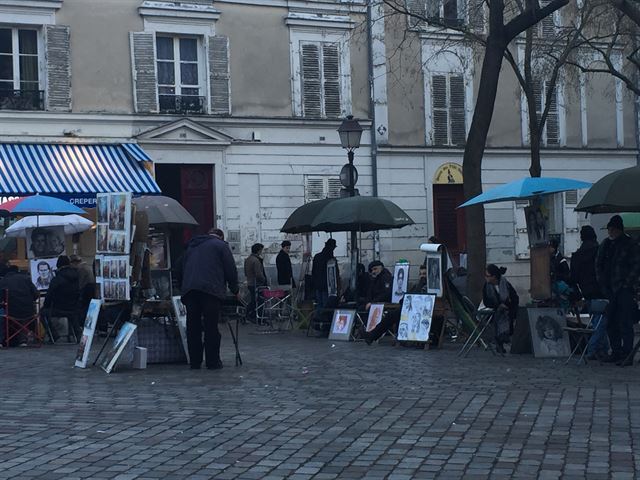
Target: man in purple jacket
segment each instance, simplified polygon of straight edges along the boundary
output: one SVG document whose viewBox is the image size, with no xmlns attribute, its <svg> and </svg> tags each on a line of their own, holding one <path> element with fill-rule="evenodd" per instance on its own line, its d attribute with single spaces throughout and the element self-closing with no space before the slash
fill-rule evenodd
<svg viewBox="0 0 640 480">
<path fill-rule="evenodd" d="M 217 326 L 221 312 L 223 300 L 227 292 L 227 285 L 234 295 L 238 295 L 238 285 L 237 270 L 230 248 L 223 238 L 222 231 L 215 229 L 210 234 L 196 236 L 188 244 L 181 264 L 182 288 L 182 300 L 187 310 L 187 339 L 191 369 L 200 369 L 203 358 L 202 332 L 204 329 L 204 350 L 206 354 L 206 366 L 210 369 L 219 369 L 223 367 L 220 358 L 220 344 L 221 336 Z"/>
</svg>

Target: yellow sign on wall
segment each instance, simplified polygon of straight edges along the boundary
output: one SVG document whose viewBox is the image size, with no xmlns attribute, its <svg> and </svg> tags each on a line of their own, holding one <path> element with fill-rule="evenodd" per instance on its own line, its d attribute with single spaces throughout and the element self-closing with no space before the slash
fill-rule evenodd
<svg viewBox="0 0 640 480">
<path fill-rule="evenodd" d="M 434 176 L 434 184 L 463 184 L 463 179 L 462 166 L 458 164 L 454 163 L 445 163 L 439 167 Z"/>
</svg>

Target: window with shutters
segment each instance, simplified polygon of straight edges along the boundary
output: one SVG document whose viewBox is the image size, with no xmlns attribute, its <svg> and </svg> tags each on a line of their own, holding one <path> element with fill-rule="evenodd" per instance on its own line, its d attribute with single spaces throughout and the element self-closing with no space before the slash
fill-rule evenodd
<svg viewBox="0 0 640 480">
<path fill-rule="evenodd" d="M 38 48 L 39 38 L 39 31 L 35 29 L 11 28 L 0 28 L 0 109 L 27 110 L 44 110 L 44 92 L 41 88 L 41 77 L 40 73 L 41 53 Z"/>
<path fill-rule="evenodd" d="M 433 74 L 431 78 L 432 134 L 432 144 L 442 146 L 460 146 L 465 144 L 466 138 L 466 117 L 465 98 L 466 92 L 464 78 L 461 74 Z"/>
<path fill-rule="evenodd" d="M 424 26 L 437 28 L 448 27 L 460 27 L 466 24 L 470 26 L 477 31 L 484 31 L 485 17 L 485 13 L 484 0 L 406 0 L 406 10 L 420 18 L 413 16 L 409 16 L 409 23 L 411 27 L 424 27 Z M 422 17 L 428 22 L 421 22 Z"/>
<path fill-rule="evenodd" d="M 556 11 L 543 19 L 534 26 L 534 34 L 537 38 L 542 39 L 546 39 L 553 40 L 556 36 L 556 25 L 558 25 L 558 21 L 559 17 Z M 541 8 L 543 8 L 550 3 L 550 0 L 544 1 L 544 0 L 539 2 Z"/>
<path fill-rule="evenodd" d="M 547 116 L 544 128 L 542 134 L 542 143 L 545 145 L 560 145 L 559 119 L 558 102 L 558 88 L 556 88 L 551 97 Z M 535 99 L 536 109 L 536 115 L 539 123 L 545 107 L 549 85 L 547 81 L 536 79 L 533 82 L 533 91 Z"/>
<path fill-rule="evenodd" d="M 342 186 L 338 177 L 307 175 L 305 178 L 305 203 L 306 203 L 327 198 L 339 198 Z"/>
<path fill-rule="evenodd" d="M 337 118 L 342 116 L 340 70 L 340 49 L 338 43 L 320 42 L 301 42 L 300 49 L 300 54 L 302 97 L 302 113 L 303 117 L 324 118 Z"/>
<path fill-rule="evenodd" d="M 159 110 L 163 113 L 205 113 L 206 98 L 201 66 L 202 60 L 200 42 L 198 38 L 192 37 L 179 37 L 156 35 L 156 60 Z"/>
</svg>

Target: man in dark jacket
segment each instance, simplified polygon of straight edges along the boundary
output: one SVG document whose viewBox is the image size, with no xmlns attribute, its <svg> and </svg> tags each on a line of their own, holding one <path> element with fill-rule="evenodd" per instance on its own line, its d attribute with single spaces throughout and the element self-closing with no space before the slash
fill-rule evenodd
<svg viewBox="0 0 640 480">
<path fill-rule="evenodd" d="M 385 268 L 383 263 L 377 260 L 370 263 L 368 268 L 371 278 L 369 285 L 369 289 L 367 293 L 367 298 L 366 309 L 368 310 L 372 303 L 387 303 L 391 301 L 392 288 L 393 280 L 393 276 L 389 270 Z"/>
<path fill-rule="evenodd" d="M 256 322 L 257 310 L 257 304 L 261 303 L 260 291 L 259 287 L 263 287 L 268 284 L 262 256 L 263 255 L 264 245 L 260 243 L 254 243 L 251 248 L 251 254 L 245 259 L 244 266 L 244 272 L 250 296 L 250 301 L 247 310 L 247 320 Z"/>
<path fill-rule="evenodd" d="M 45 299 L 43 306 L 47 318 L 56 317 L 66 317 L 68 320 L 68 328 L 75 333 L 76 341 L 79 341 L 82 335 L 82 327 L 83 323 L 80 317 L 79 304 L 80 298 L 79 277 L 78 270 L 71 266 L 69 257 L 65 255 L 58 257 L 56 265 L 56 274 L 51 281 Z M 55 339 L 58 335 L 50 322 L 50 328 Z"/>
<path fill-rule="evenodd" d="M 632 350 L 634 335 L 633 327 L 637 314 L 637 306 L 634 300 L 634 295 L 640 268 L 640 261 L 637 243 L 630 236 L 624 233 L 624 227 L 622 219 L 619 215 L 614 215 L 607 224 L 608 236 L 600 245 L 596 259 L 596 275 L 602 292 L 609 301 L 607 316 L 607 331 L 611 347 L 612 353 L 605 361 L 614 362 L 620 365 L 630 365 L 632 360 L 626 364 L 625 359 Z"/>
<path fill-rule="evenodd" d="M 292 289 L 296 287 L 295 281 L 293 277 L 292 265 L 289 254 L 291 245 L 290 241 L 286 240 L 281 243 L 281 249 L 276 258 L 277 278 L 279 285 L 291 285 Z"/>
<path fill-rule="evenodd" d="M 571 255 L 571 283 L 578 287 L 584 299 L 587 300 L 602 298 L 596 276 L 596 258 L 599 247 L 594 229 L 590 226 L 583 226 L 580 231 L 581 247 Z"/>
<path fill-rule="evenodd" d="M 17 266 L 9 266 L 7 272 L 0 280 L 0 293 L 3 303 L 5 298 L 5 291 L 8 292 L 8 313 L 12 318 L 19 319 L 28 319 L 36 313 L 35 301 L 39 298 L 39 292 L 33 284 L 29 275 L 25 273 L 20 272 Z M 1 330 L 0 335 L 0 345 L 4 342 L 5 327 L 4 322 L 4 316 L 7 312 L 2 312 L 0 326 Z M 20 338 L 17 343 L 23 343 L 26 339 Z"/>
<path fill-rule="evenodd" d="M 227 286 L 236 297 L 238 293 L 238 276 L 232 253 L 227 243 L 218 235 L 209 234 L 196 236 L 188 243 L 181 267 L 182 300 L 187 310 L 187 339 L 191 369 L 200 369 L 203 358 L 202 332 L 204 328 L 204 349 L 206 353 L 206 364 L 208 369 L 219 369 L 223 367 L 220 357 L 220 335 L 218 324 L 223 300 L 226 296 Z"/>
<path fill-rule="evenodd" d="M 315 293 L 316 305 L 318 309 L 324 308 L 327 302 L 329 295 L 327 268 L 329 261 L 334 261 L 336 266 L 335 271 L 335 283 L 338 293 L 340 289 L 339 284 L 339 273 L 338 266 L 333 253 L 336 247 L 336 240 L 330 237 L 325 243 L 323 250 L 314 256 L 312 264 L 312 277 L 313 289 Z"/>
</svg>

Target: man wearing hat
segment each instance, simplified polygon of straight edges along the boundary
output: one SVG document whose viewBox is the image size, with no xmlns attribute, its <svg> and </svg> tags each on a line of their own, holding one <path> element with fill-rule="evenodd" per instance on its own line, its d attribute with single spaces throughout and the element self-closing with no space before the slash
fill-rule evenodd
<svg viewBox="0 0 640 480">
<path fill-rule="evenodd" d="M 338 265 L 333 253 L 336 247 L 336 240 L 330 237 L 325 243 L 323 250 L 314 256 L 312 263 L 312 283 L 316 301 L 316 305 L 318 309 L 324 308 L 327 303 L 329 297 L 328 276 L 328 271 L 327 266 L 330 261 L 335 263 L 335 277 L 334 282 L 338 294 L 340 290 L 339 279 L 340 279 Z"/>
<path fill-rule="evenodd" d="M 624 233 L 624 227 L 622 219 L 619 215 L 614 215 L 607 224 L 608 238 L 604 240 L 599 248 L 596 260 L 596 275 L 602 292 L 609 301 L 607 330 L 612 352 L 605 360 L 620 365 L 630 365 L 632 361 L 625 363 L 625 359 L 632 350 L 634 337 L 633 326 L 637 316 L 637 306 L 634 300 L 635 289 L 638 281 L 640 262 L 637 243 Z"/>
<path fill-rule="evenodd" d="M 371 277 L 367 294 L 367 299 L 366 308 L 369 309 L 372 303 L 387 303 L 391 301 L 392 292 L 393 276 L 389 270 L 385 268 L 384 264 L 378 260 L 370 262 L 368 269 Z"/>
</svg>

